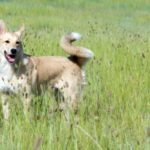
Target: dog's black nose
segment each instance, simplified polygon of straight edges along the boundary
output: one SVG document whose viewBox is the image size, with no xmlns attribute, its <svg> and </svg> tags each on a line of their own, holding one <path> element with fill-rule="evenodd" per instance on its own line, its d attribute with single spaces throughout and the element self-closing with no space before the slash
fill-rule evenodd
<svg viewBox="0 0 150 150">
<path fill-rule="evenodd" d="M 15 49 L 11 49 L 11 52 L 14 56 L 17 52 L 17 50 Z"/>
</svg>

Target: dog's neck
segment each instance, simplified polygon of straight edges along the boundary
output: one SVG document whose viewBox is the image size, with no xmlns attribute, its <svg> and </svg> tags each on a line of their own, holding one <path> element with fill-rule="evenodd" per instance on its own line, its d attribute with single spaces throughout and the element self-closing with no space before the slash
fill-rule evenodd
<svg viewBox="0 0 150 150">
<path fill-rule="evenodd" d="M 19 61 L 12 66 L 13 71 L 15 75 L 19 77 L 20 75 L 25 73 L 28 67 L 29 59 L 28 57 L 23 55 L 21 59 L 19 60 L 21 61 Z"/>
</svg>

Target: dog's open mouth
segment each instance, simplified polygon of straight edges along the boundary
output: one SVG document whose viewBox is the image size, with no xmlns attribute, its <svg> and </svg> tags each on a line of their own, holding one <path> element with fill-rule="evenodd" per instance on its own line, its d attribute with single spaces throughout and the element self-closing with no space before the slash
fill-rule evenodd
<svg viewBox="0 0 150 150">
<path fill-rule="evenodd" d="M 9 63 L 14 63 L 15 61 L 16 55 L 12 54 L 9 54 L 5 51 L 4 50 L 5 57 Z"/>
</svg>

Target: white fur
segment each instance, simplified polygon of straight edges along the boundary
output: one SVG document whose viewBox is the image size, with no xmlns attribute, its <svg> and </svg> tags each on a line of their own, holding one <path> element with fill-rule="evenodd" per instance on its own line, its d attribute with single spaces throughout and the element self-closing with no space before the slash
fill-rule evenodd
<svg viewBox="0 0 150 150">
<path fill-rule="evenodd" d="M 86 78 L 85 71 L 83 70 L 81 71 L 82 77 L 82 85 L 86 85 L 87 83 L 86 82 Z"/>
<path fill-rule="evenodd" d="M 26 65 L 28 64 L 29 60 L 28 58 L 23 58 L 23 64 Z"/>
<path fill-rule="evenodd" d="M 73 32 L 70 34 L 72 38 L 77 40 L 81 39 L 82 36 L 80 36 L 82 35 L 76 32 Z"/>
<path fill-rule="evenodd" d="M 7 60 L 2 56 L 0 56 L 1 57 L 0 66 L 0 91 L 7 92 L 9 92 L 13 90 L 13 89 L 10 83 L 9 84 L 9 80 L 11 80 L 13 73 L 12 69 L 11 68 L 10 64 L 8 64 Z"/>
<path fill-rule="evenodd" d="M 21 76 L 18 78 L 14 73 L 12 69 L 10 64 L 9 63 L 5 58 L 4 56 L 0 55 L 0 92 L 9 93 L 16 93 L 18 92 L 20 88 L 19 88 L 21 85 L 25 85 L 27 81 L 26 77 L 22 76 Z M 24 64 L 28 63 L 28 59 L 26 58 L 23 59 L 24 63 Z"/>
<path fill-rule="evenodd" d="M 87 58 L 91 59 L 94 55 L 94 54 L 90 49 L 84 48 L 83 49 L 83 50 Z"/>
<path fill-rule="evenodd" d="M 86 55 L 86 57 L 90 59 L 91 58 L 95 55 L 94 54 L 90 49 L 84 48 L 83 49 L 83 50 Z M 80 36 L 82 35 L 76 32 L 73 32 L 69 35 L 71 35 L 72 39 L 79 40 L 80 40 L 82 36 Z"/>
</svg>

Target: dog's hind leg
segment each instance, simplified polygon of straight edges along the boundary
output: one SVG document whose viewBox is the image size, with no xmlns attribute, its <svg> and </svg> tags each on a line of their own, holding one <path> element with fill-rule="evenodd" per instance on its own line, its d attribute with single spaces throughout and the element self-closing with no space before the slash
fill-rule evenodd
<svg viewBox="0 0 150 150">
<path fill-rule="evenodd" d="M 4 119 L 7 120 L 9 119 L 10 112 L 9 111 L 9 100 L 7 95 L 2 95 L 1 97 L 2 103 L 2 107 Z"/>
<path fill-rule="evenodd" d="M 80 98 L 81 92 L 82 91 L 81 80 L 80 76 L 73 76 L 69 74 L 71 76 L 70 78 L 67 76 L 63 76 L 62 79 L 60 79 L 57 83 L 56 87 L 60 90 L 61 94 L 62 94 L 63 100 L 62 99 L 59 105 L 59 109 L 62 110 L 69 109 L 77 111 L 75 110 L 77 110 L 78 102 Z"/>
</svg>

